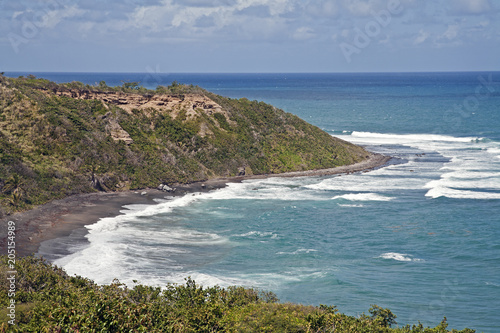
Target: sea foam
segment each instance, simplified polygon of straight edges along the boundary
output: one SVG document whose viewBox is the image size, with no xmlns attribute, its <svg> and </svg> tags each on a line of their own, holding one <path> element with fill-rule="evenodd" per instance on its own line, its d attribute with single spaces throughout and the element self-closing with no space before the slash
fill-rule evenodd
<svg viewBox="0 0 500 333">
<path fill-rule="evenodd" d="M 360 144 L 405 145 L 421 150 L 424 154 L 417 154 L 420 158 L 427 152 L 437 152 L 449 160 L 441 168 L 421 169 L 419 165 L 425 166 L 416 159 L 417 165 L 410 171 L 419 173 L 419 178 L 407 178 L 398 184 L 394 184 L 394 179 L 390 180 L 392 188 L 417 186 L 427 190 L 425 196 L 431 198 L 446 197 L 456 199 L 500 199 L 500 172 L 498 172 L 500 165 L 495 157 L 500 151 L 500 143 L 478 137 L 458 137 L 434 134 L 390 134 L 354 131 L 349 135 L 343 136 L 344 139 Z M 358 189 L 362 185 L 355 186 L 349 188 Z M 405 171 L 400 166 L 396 166 L 401 171 Z M 364 190 L 373 191 L 373 187 Z M 380 188 L 384 188 L 383 183 Z"/>
<path fill-rule="evenodd" d="M 343 199 L 351 201 L 390 201 L 394 199 L 395 198 L 384 196 L 379 194 L 373 193 L 351 193 L 349 194 L 339 195 L 332 198 L 334 200 L 339 199 Z"/>
<path fill-rule="evenodd" d="M 404 262 L 416 262 L 423 261 L 422 259 L 414 258 L 411 255 L 398 253 L 396 252 L 387 252 L 379 256 L 379 258 Z"/>
</svg>

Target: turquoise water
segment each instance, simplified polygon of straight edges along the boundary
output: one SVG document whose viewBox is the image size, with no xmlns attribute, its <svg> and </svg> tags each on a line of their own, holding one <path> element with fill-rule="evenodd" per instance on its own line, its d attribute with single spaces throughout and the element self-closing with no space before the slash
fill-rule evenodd
<svg viewBox="0 0 500 333">
<path fill-rule="evenodd" d="M 62 256 L 43 252 L 70 273 L 86 276 L 100 283 L 110 283 L 114 277 L 133 286 L 133 278 L 147 284 L 163 285 L 169 282 L 182 283 L 188 275 L 204 285 L 243 285 L 274 291 L 281 300 L 311 304 L 334 304 L 343 312 L 354 315 L 367 311 L 371 303 L 390 308 L 401 325 L 420 321 L 426 325 L 437 325 L 445 315 L 452 328 L 470 327 L 487 333 L 500 331 L 500 144 L 500 83 L 500 72 L 487 73 L 309 74 L 158 74 L 41 73 L 37 75 L 61 82 L 79 80 L 92 84 L 104 79 L 110 85 L 139 80 L 149 87 L 174 81 L 197 84 L 211 91 L 234 98 L 241 97 L 266 101 L 300 117 L 343 139 L 366 146 L 369 150 L 394 156 L 389 165 L 371 172 L 329 177 L 271 178 L 234 184 L 217 191 L 163 201 L 151 206 L 131 205 L 124 208 L 122 216 L 104 219 L 86 228 L 83 242 L 81 231 L 66 239 L 67 249 L 73 254 Z"/>
</svg>

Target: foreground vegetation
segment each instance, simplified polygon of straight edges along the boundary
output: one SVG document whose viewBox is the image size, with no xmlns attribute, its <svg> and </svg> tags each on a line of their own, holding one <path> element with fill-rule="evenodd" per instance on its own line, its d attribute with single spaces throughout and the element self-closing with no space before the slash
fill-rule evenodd
<svg viewBox="0 0 500 333">
<path fill-rule="evenodd" d="M 91 86 L 78 82 L 59 84 L 31 76 L 13 79 L 0 75 L 0 216 L 70 195 L 95 191 L 112 191 L 156 187 L 160 184 L 186 183 L 214 178 L 254 174 L 266 174 L 327 168 L 358 162 L 366 158 L 368 153 L 362 148 L 332 137 L 328 134 L 296 117 L 265 103 L 244 99 L 231 99 L 216 95 L 197 87 L 174 83 L 168 87 L 159 87 L 154 91 L 141 87 L 136 83 L 124 83 L 122 87 L 108 87 L 104 82 Z"/>
<path fill-rule="evenodd" d="M 48 263 L 42 259 L 31 257 L 22 258 L 16 262 L 15 313 L 15 326 L 9 323 L 10 286 L 6 255 L 2 256 L 0 269 L 0 332 L 347 332 L 440 333 L 474 333 L 469 329 L 448 331 L 445 318 L 436 328 L 426 328 L 421 325 L 396 327 L 396 316 L 389 310 L 373 305 L 368 314 L 357 318 L 339 313 L 334 306 L 308 306 L 279 302 L 274 294 L 241 287 L 222 288 L 218 287 L 203 288 L 189 278 L 184 285 L 168 285 L 164 288 L 139 285 L 130 288 L 116 281 L 110 285 L 99 286 L 88 279 L 76 276 L 70 277 L 63 270 Z"/>
</svg>

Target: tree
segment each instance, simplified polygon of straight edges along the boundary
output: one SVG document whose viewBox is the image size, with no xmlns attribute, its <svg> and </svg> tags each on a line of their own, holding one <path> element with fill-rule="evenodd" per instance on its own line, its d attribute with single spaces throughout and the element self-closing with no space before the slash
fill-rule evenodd
<svg viewBox="0 0 500 333">
<path fill-rule="evenodd" d="M 371 307 L 369 310 L 372 319 L 377 322 L 381 325 L 385 327 L 391 327 L 391 325 L 394 325 L 398 323 L 394 320 L 398 317 L 390 311 L 392 310 L 386 309 L 388 308 L 384 309 L 376 305 L 371 305 Z"/>
<path fill-rule="evenodd" d="M 123 82 L 122 80 L 123 84 L 122 86 L 125 90 L 126 89 L 138 90 L 139 88 L 139 82 Z"/>
<path fill-rule="evenodd" d="M 107 89 L 108 87 L 105 81 L 103 79 L 101 82 L 100 80 L 98 87 L 102 89 Z"/>
</svg>

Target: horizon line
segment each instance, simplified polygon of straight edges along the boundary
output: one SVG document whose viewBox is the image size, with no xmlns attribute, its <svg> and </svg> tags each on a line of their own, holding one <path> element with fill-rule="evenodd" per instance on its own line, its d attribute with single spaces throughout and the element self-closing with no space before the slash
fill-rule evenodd
<svg viewBox="0 0 500 333">
<path fill-rule="evenodd" d="M 500 72 L 500 68 L 496 70 L 454 70 L 432 71 L 372 71 L 334 72 L 336 71 L 328 72 L 323 72 L 317 71 L 305 72 L 240 72 L 236 71 L 232 72 L 185 72 L 181 71 L 177 72 L 156 72 L 152 73 L 148 72 L 132 71 L 108 71 L 110 72 L 102 71 L 33 71 L 20 70 L 8 71 L 2 71 L 3 75 L 10 73 L 18 73 L 35 74 L 39 73 L 62 74 L 143 74 L 158 75 L 181 74 L 413 74 L 436 73 L 475 73 L 496 72 Z"/>
</svg>

